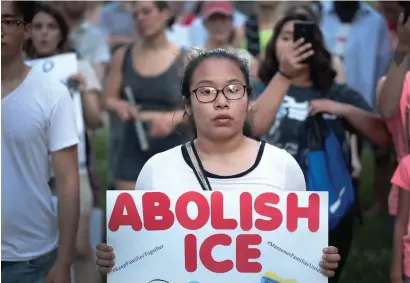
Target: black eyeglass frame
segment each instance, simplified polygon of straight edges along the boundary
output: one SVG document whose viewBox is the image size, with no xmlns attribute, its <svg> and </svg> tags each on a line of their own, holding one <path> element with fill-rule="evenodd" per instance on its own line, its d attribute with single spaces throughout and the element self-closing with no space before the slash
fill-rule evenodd
<svg viewBox="0 0 410 283">
<path fill-rule="evenodd" d="M 18 27 L 22 25 L 23 26 L 27 25 L 28 23 L 25 22 L 25 21 L 13 19 L 3 19 L 5 20 L 1 20 L 1 28 L 5 33 L 10 34 L 14 32 Z M 11 22 L 11 25 L 5 25 L 4 26 L 5 22 Z"/>
<path fill-rule="evenodd" d="M 222 93 L 227 100 L 238 100 L 244 97 L 246 92 L 249 88 L 248 86 L 240 83 L 233 83 L 235 84 L 230 84 L 221 89 L 219 89 L 212 87 L 208 87 L 214 89 L 217 91 L 217 92 L 213 100 L 204 102 L 205 101 L 201 101 L 198 97 L 197 90 L 205 87 L 206 88 L 208 86 L 202 86 L 195 89 L 191 91 L 191 94 L 195 94 L 196 99 L 201 103 L 211 103 L 215 101 L 220 93 Z M 224 93 L 224 89 L 225 89 L 230 86 L 232 86 L 233 85 L 239 85 L 243 87 L 243 91 L 242 95 L 238 98 L 232 99 L 233 98 L 228 98 L 226 94 Z"/>
</svg>

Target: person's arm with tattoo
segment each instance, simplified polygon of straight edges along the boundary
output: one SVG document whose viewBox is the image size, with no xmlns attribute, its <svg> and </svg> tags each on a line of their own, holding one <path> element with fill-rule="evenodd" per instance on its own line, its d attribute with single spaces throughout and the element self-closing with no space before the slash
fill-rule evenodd
<svg viewBox="0 0 410 283">
<path fill-rule="evenodd" d="M 403 15 L 402 13 L 398 26 L 398 45 L 395 51 L 393 60 L 385 80 L 380 82 L 378 88 L 379 90 L 377 99 L 378 105 L 378 109 L 382 117 L 386 119 L 390 119 L 398 112 L 402 93 L 403 83 L 410 66 L 410 20 L 407 20 L 403 25 Z"/>
</svg>

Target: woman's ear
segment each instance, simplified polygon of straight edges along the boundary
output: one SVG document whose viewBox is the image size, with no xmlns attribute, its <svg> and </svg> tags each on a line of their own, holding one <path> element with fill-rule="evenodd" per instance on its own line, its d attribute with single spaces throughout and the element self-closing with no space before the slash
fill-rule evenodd
<svg viewBox="0 0 410 283">
<path fill-rule="evenodd" d="M 161 12 L 163 19 L 166 24 L 166 27 L 168 27 L 168 22 L 169 22 L 171 17 L 170 12 L 168 9 L 163 9 Z"/>
<path fill-rule="evenodd" d="M 32 25 L 30 24 L 28 24 L 24 26 L 24 32 L 25 30 L 24 37 L 25 41 L 26 41 L 31 38 L 32 34 Z"/>
</svg>

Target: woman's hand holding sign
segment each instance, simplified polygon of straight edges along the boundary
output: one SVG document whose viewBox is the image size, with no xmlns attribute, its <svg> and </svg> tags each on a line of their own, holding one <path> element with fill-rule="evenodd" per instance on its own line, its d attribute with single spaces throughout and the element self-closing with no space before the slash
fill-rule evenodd
<svg viewBox="0 0 410 283">
<path fill-rule="evenodd" d="M 322 269 L 322 273 L 326 276 L 330 278 L 334 276 L 335 275 L 335 271 L 338 267 L 338 263 L 341 259 L 341 257 L 338 253 L 338 249 L 335 247 L 331 246 L 329 247 L 324 249 L 323 252 L 323 261 L 319 264 Z"/>
<path fill-rule="evenodd" d="M 105 243 L 101 243 L 97 245 L 96 257 L 97 257 L 96 263 L 99 271 L 102 275 L 106 275 L 111 272 L 115 264 L 115 256 L 113 248 Z M 338 266 L 338 262 L 342 259 L 338 253 L 338 248 L 330 246 L 323 250 L 323 260 L 320 264 L 323 274 L 328 277 L 333 277 Z"/>
<path fill-rule="evenodd" d="M 96 255 L 97 259 L 96 262 L 98 269 L 98 270 L 102 275 L 106 275 L 111 272 L 113 267 L 114 267 L 115 263 L 114 258 L 115 260 L 115 255 L 113 252 L 113 248 L 110 246 L 104 243 L 99 243 L 96 248 L 97 250 Z"/>
</svg>

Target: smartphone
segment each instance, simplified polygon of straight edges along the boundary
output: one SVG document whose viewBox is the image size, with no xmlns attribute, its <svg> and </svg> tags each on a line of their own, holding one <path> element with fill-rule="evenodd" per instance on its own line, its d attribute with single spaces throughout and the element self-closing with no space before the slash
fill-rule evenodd
<svg viewBox="0 0 410 283">
<path fill-rule="evenodd" d="M 311 43 L 313 48 L 314 48 L 314 40 L 315 36 L 316 24 L 313 22 L 303 21 L 305 22 L 295 22 L 294 27 L 294 32 L 293 39 L 295 42 L 301 38 L 304 38 L 306 44 L 307 43 Z M 308 64 L 312 59 L 312 57 L 310 57 L 306 59 L 301 63 Z"/>
</svg>

